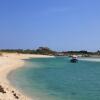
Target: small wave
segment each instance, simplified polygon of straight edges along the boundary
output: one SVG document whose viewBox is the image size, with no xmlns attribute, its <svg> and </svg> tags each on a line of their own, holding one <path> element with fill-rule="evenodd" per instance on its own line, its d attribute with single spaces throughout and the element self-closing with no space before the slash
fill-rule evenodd
<svg viewBox="0 0 100 100">
<path fill-rule="evenodd" d="M 100 62 L 100 58 L 80 58 L 79 60 L 89 61 Z"/>
</svg>

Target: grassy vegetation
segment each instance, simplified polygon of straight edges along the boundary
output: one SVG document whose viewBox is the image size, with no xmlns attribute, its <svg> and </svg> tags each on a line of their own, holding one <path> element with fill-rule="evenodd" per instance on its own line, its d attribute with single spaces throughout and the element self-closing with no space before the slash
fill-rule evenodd
<svg viewBox="0 0 100 100">
<path fill-rule="evenodd" d="M 88 56 L 95 55 L 100 56 L 100 51 L 99 50 L 95 52 L 89 52 L 84 50 L 80 51 L 66 51 L 60 52 L 54 51 L 47 47 L 39 47 L 39 48 L 35 50 L 33 49 L 29 50 L 31 49 L 24 49 L 26 50 L 22 49 L 4 49 L 0 50 L 1 54 L 0 52 L 0 55 L 2 55 L 2 52 L 13 53 L 17 53 L 30 54 L 36 54 L 49 55 L 61 56 L 65 56 L 76 55 L 81 55 L 85 57 L 90 57 Z"/>
<path fill-rule="evenodd" d="M 2 56 L 2 53 L 0 51 L 0 56 Z"/>
<path fill-rule="evenodd" d="M 13 53 L 17 53 L 30 54 L 37 54 L 50 55 L 54 55 L 55 53 L 56 52 L 52 50 L 47 47 L 39 47 L 39 48 L 35 50 L 25 49 L 26 50 L 22 49 L 1 49 L 0 52 Z"/>
</svg>

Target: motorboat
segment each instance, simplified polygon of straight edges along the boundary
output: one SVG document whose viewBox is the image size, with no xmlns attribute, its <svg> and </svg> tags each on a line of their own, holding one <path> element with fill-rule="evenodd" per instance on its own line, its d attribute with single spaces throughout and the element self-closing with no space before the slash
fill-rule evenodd
<svg viewBox="0 0 100 100">
<path fill-rule="evenodd" d="M 78 57 L 75 55 L 73 55 L 70 61 L 72 63 L 77 63 L 78 61 Z"/>
</svg>

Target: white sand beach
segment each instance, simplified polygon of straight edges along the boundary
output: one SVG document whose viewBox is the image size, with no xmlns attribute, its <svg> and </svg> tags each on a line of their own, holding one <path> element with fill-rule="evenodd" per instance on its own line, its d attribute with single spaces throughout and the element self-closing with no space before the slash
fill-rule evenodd
<svg viewBox="0 0 100 100">
<path fill-rule="evenodd" d="M 36 100 L 35 98 L 33 99 L 32 97 L 32 99 L 19 92 L 15 87 L 13 87 L 7 78 L 7 76 L 11 71 L 21 67 L 24 65 L 24 60 L 21 59 L 27 59 L 31 57 L 34 58 L 40 58 L 51 57 L 53 56 L 38 55 L 24 54 L 10 53 L 3 53 L 3 56 L 0 56 L 0 100 Z"/>
</svg>

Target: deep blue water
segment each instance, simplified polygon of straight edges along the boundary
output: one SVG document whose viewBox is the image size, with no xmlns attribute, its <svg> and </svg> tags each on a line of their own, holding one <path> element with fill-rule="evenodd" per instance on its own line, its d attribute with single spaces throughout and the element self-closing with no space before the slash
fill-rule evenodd
<svg viewBox="0 0 100 100">
<path fill-rule="evenodd" d="M 80 61 L 77 63 L 70 63 L 69 58 L 65 57 L 58 57 L 56 58 L 42 58 L 32 59 L 26 60 L 26 62 L 25 67 L 16 70 L 11 73 L 10 72 L 9 78 L 13 85 L 20 89 L 23 92 L 32 97 L 35 97 L 39 99 L 40 100 L 100 100 L 100 62 L 81 61 Z"/>
</svg>

